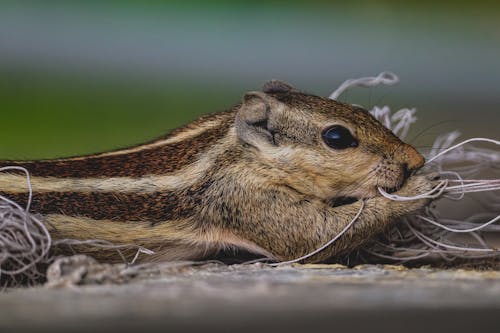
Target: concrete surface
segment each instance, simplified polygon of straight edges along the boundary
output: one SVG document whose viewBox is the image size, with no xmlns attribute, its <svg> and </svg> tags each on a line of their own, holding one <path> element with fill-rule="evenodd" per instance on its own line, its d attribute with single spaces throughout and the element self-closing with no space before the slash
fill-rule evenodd
<svg viewBox="0 0 500 333">
<path fill-rule="evenodd" d="M 131 275 L 123 284 L 92 284 L 98 280 L 72 281 L 83 285 L 54 284 L 50 287 L 8 290 L 0 296 L 0 332 L 20 332 L 24 331 L 43 332 L 114 332 L 169 332 L 173 331 L 264 332 L 326 331 L 373 332 L 471 332 L 500 331 L 500 271 L 433 270 L 428 268 L 406 269 L 400 266 L 359 266 L 353 269 L 337 265 L 298 265 L 274 268 L 260 264 L 227 266 L 219 264 L 194 265 L 182 264 L 145 274 Z"/>
</svg>

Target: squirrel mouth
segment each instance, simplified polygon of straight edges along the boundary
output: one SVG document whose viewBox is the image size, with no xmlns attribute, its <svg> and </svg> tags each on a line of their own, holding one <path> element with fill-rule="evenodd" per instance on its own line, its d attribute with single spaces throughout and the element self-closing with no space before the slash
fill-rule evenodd
<svg viewBox="0 0 500 333">
<path fill-rule="evenodd" d="M 333 207 L 337 207 L 350 204 L 357 202 L 361 198 L 351 197 L 337 197 L 330 200 L 330 205 Z"/>
<path fill-rule="evenodd" d="M 332 198 L 330 201 L 330 206 L 335 207 L 352 204 L 362 199 L 367 199 L 372 198 L 378 195 L 378 191 L 375 187 L 374 195 L 362 196 L 364 197 L 345 196 Z M 399 190 L 401 186 L 395 186 L 393 187 L 381 187 L 384 191 L 390 194 L 395 192 Z"/>
<path fill-rule="evenodd" d="M 335 207 L 352 204 L 360 200 L 365 199 L 369 199 L 375 197 L 379 195 L 377 187 L 375 187 L 358 196 L 355 194 L 357 196 L 343 196 L 335 197 L 329 200 L 330 206 Z M 401 184 L 394 186 L 380 186 L 384 191 L 390 194 L 396 192 L 401 188 Z"/>
</svg>

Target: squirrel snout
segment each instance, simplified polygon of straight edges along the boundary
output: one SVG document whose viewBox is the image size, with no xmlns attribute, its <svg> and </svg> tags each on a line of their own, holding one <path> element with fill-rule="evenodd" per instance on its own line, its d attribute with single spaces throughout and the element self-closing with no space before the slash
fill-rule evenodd
<svg viewBox="0 0 500 333">
<path fill-rule="evenodd" d="M 410 145 L 405 144 L 404 157 L 402 162 L 405 163 L 407 170 L 411 172 L 420 168 L 425 164 L 425 159 L 415 148 Z"/>
</svg>

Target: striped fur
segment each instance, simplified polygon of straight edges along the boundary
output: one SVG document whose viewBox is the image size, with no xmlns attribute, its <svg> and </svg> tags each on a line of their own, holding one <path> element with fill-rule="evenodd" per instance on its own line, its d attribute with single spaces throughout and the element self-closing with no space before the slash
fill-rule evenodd
<svg viewBox="0 0 500 333">
<path fill-rule="evenodd" d="M 192 244 L 198 242 L 220 246 L 222 242 L 215 229 L 198 236 L 193 231 L 193 219 L 199 209 L 199 205 L 205 189 L 210 185 L 210 177 L 215 166 L 221 160 L 220 156 L 237 141 L 232 124 L 234 110 L 210 116 L 205 116 L 190 124 L 152 142 L 130 148 L 100 154 L 52 160 L 30 161 L 1 161 L 0 166 L 21 166 L 29 170 L 34 194 L 31 204 L 31 211 L 44 215 L 48 224 L 57 227 L 56 235 L 63 238 L 98 239 L 121 243 L 153 246 L 155 237 L 163 240 L 163 247 L 167 247 L 172 254 L 179 250 L 165 244 L 182 242 Z M 27 205 L 28 194 L 25 175 L 17 172 L 5 172 L 0 174 L 0 194 L 22 205 Z M 212 235 L 213 240 L 208 239 L 205 235 Z M 256 248 L 255 244 L 247 246 Z"/>
<path fill-rule="evenodd" d="M 66 178 L 70 177 L 77 178 L 128 177 L 138 178 L 148 175 L 162 175 L 174 172 L 195 162 L 210 148 L 227 135 L 231 123 L 230 119 L 234 116 L 233 112 L 226 112 L 201 119 L 190 125 L 175 131 L 171 135 L 140 146 L 107 153 L 86 156 L 52 160 L 29 161 L 25 162 L 19 161 L 1 161 L 0 166 L 16 165 L 26 167 L 33 176 Z"/>
<path fill-rule="evenodd" d="M 427 189 L 428 183 L 423 177 L 412 181 L 405 179 L 407 172 L 420 167 L 424 160 L 412 147 L 401 142 L 364 110 L 319 97 L 302 93 L 286 85 L 274 85 L 265 92 L 252 92 L 245 95 L 242 103 L 228 111 L 203 117 L 161 138 L 138 146 L 99 154 L 51 160 L 31 161 L 0 161 L 0 166 L 22 166 L 30 172 L 33 195 L 31 211 L 41 214 L 55 239 L 97 239 L 119 244 L 132 244 L 148 248 L 156 252 L 149 260 L 199 259 L 211 256 L 222 250 L 243 250 L 278 259 L 291 259 L 312 251 L 332 238 L 355 216 L 360 202 L 333 207 L 329 205 L 339 197 L 352 197 L 372 200 L 356 227 L 342 241 L 310 260 L 320 260 L 354 248 L 384 228 L 397 216 L 421 207 L 422 201 L 402 204 L 389 202 L 384 198 L 374 198 L 377 186 L 400 187 L 405 183 L 406 191 Z M 359 139 L 359 148 L 334 151 L 321 141 L 322 130 L 333 124 L 339 124 L 350 129 Z M 25 205 L 29 196 L 25 177 L 21 172 L 10 171 L 0 173 L 0 194 Z M 118 255 L 81 245 L 78 250 L 111 261 L 119 259 Z"/>
</svg>

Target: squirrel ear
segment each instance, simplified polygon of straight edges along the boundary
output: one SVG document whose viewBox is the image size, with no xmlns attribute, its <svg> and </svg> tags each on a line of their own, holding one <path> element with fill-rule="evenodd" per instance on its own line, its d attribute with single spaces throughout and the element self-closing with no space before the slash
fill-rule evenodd
<svg viewBox="0 0 500 333">
<path fill-rule="evenodd" d="M 235 123 L 236 131 L 240 139 L 254 146 L 256 146 L 265 142 L 269 143 L 273 143 L 274 132 L 272 126 L 270 126 L 270 118 L 272 106 L 275 102 L 273 98 L 261 92 L 250 92 L 244 95 L 241 107 L 237 113 L 235 119 Z"/>
<path fill-rule="evenodd" d="M 294 87 L 287 83 L 279 80 L 272 80 L 265 82 L 261 90 L 265 93 L 284 93 L 296 90 Z"/>
</svg>

